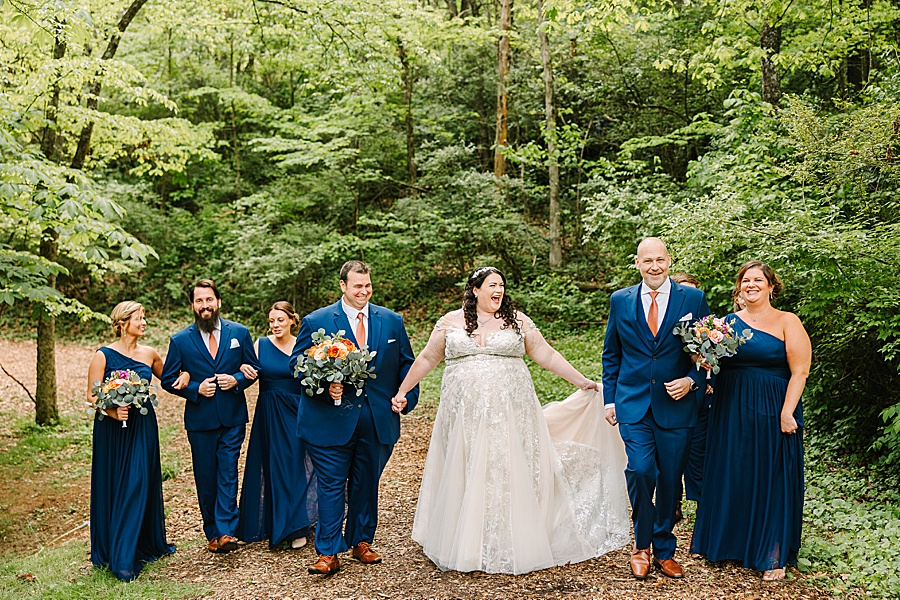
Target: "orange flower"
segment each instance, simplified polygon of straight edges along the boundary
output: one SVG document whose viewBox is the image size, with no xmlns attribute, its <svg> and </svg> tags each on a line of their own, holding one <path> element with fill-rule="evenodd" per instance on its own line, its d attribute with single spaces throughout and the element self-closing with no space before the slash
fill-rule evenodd
<svg viewBox="0 0 900 600">
<path fill-rule="evenodd" d="M 353 342 L 348 339 L 342 339 L 341 341 L 346 347 L 351 352 L 356 350 L 356 347 Z"/>
<path fill-rule="evenodd" d="M 702 340 L 702 334 L 705 332 L 709 337 L 710 332 L 709 328 L 705 327 L 699 327 L 695 329 L 696 335 L 696 336 L 701 338 Z"/>
<path fill-rule="evenodd" d="M 325 350 L 323 346 L 316 346 L 313 353 L 312 358 L 316 360 L 322 360 L 326 358 L 326 354 Z"/>
<path fill-rule="evenodd" d="M 338 358 L 342 349 L 336 345 L 330 345 L 327 349 L 327 356 L 330 358 Z"/>
</svg>

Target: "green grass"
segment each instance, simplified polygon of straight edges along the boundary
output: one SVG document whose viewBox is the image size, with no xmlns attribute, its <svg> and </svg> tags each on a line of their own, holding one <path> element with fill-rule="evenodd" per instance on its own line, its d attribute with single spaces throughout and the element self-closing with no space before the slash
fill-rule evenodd
<svg viewBox="0 0 900 600">
<path fill-rule="evenodd" d="M 38 599 L 45 600 L 125 600 L 198 598 L 209 592 L 208 588 L 190 584 L 172 582 L 166 578 L 165 569 L 166 557 L 146 565 L 138 579 L 128 583 L 119 581 L 108 570 L 91 567 L 87 562 L 89 549 L 87 544 L 79 542 L 53 548 L 45 548 L 32 556 L 22 557 L 13 557 L 0 561 L 0 598 L 14 600 Z M 34 579 L 26 578 L 29 574 Z"/>
<path fill-rule="evenodd" d="M 181 457 L 175 446 L 175 439 L 183 429 L 180 425 L 169 425 L 159 427 L 159 435 L 161 466 L 162 480 L 165 481 L 176 478 L 181 473 Z"/>
<path fill-rule="evenodd" d="M 36 473 L 51 467 L 58 467 L 64 462 L 67 468 L 61 471 L 60 478 L 71 480 L 86 476 L 89 469 L 92 440 L 92 420 L 84 415 L 79 414 L 71 416 L 62 416 L 59 424 L 52 426 L 39 426 L 34 424 L 31 417 L 15 419 L 10 431 L 11 437 L 0 453 L 0 467 L 15 479 L 27 472 Z M 13 418 L 4 414 L 3 418 L 8 421 Z"/>
</svg>

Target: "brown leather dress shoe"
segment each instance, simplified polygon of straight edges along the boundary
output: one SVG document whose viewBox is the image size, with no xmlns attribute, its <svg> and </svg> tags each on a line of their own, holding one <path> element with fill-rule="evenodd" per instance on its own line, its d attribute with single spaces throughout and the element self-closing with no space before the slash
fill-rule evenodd
<svg viewBox="0 0 900 600">
<path fill-rule="evenodd" d="M 318 574 L 329 575 L 337 572 L 340 568 L 340 561 L 336 555 L 319 555 L 317 562 L 308 567 L 308 574 Z"/>
<path fill-rule="evenodd" d="M 679 578 L 683 578 L 683 571 L 681 566 L 673 559 L 669 559 L 659 560 L 654 558 L 654 563 L 667 577 L 679 579 Z"/>
<path fill-rule="evenodd" d="M 237 540 L 235 537 L 228 535 L 223 535 L 218 538 L 218 549 L 215 551 L 221 553 L 226 553 L 236 549 L 237 547 Z"/>
<path fill-rule="evenodd" d="M 643 580 L 648 576 L 650 565 L 650 558 L 651 554 L 649 548 L 645 549 L 633 549 L 631 556 L 630 563 L 633 574 L 635 578 Z"/>
<path fill-rule="evenodd" d="M 207 547 L 208 551 L 214 553 L 218 552 L 219 548 L 219 538 L 214 538 L 210 540 L 209 539 Z"/>
<path fill-rule="evenodd" d="M 370 543 L 362 541 L 357 544 L 354 547 L 352 551 L 352 556 L 356 559 L 365 564 L 376 564 L 382 562 L 382 558 L 378 553 L 371 549 Z"/>
</svg>

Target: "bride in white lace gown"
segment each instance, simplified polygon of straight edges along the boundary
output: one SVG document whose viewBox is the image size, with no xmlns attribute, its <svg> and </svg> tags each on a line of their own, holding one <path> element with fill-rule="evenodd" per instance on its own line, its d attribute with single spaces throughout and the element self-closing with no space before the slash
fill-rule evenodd
<svg viewBox="0 0 900 600">
<path fill-rule="evenodd" d="M 628 544 L 631 532 L 624 472 L 626 462 L 624 446 L 616 430 L 605 422 L 603 404 L 597 384 L 583 376 L 549 345 L 529 318 L 513 309 L 504 289 L 505 280 L 497 268 L 487 267 L 476 270 L 468 279 L 463 308 L 442 317 L 394 398 L 396 410 L 406 392 L 445 358 L 440 402 L 424 470 L 412 536 L 423 548 L 424 552 L 440 569 L 518 574 L 595 557 Z M 527 354 L 537 363 L 582 389 L 565 400 L 542 410 L 523 356 Z"/>
</svg>

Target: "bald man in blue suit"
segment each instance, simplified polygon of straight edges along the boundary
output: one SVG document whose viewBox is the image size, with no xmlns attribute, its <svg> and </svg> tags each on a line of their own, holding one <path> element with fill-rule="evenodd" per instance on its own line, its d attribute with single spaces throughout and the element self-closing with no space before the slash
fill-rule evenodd
<svg viewBox="0 0 900 600">
<path fill-rule="evenodd" d="M 630 562 L 634 577 L 645 579 L 650 569 L 652 545 L 653 562 L 667 577 L 682 578 L 683 570 L 675 560 L 676 539 L 673 533 L 676 509 L 680 501 L 680 481 L 686 465 L 688 444 L 698 416 L 697 390 L 706 385 L 706 373 L 696 369 L 680 338 L 672 333 L 679 321 L 693 321 L 710 314 L 703 291 L 676 283 L 669 278 L 670 256 L 663 241 L 657 238 L 647 238 L 640 243 L 635 262 L 643 277 L 640 284 L 613 292 L 602 357 L 604 398 L 608 422 L 618 426 L 625 445 L 628 462 L 625 473 L 632 509 L 635 543 Z"/>
<path fill-rule="evenodd" d="M 343 330 L 347 339 L 376 353 L 372 364 L 376 377 L 367 380 L 359 397 L 353 385 L 333 384 L 321 394 L 303 394 L 298 408 L 298 434 L 305 442 L 317 476 L 318 518 L 314 542 L 319 559 L 307 568 L 310 574 L 331 574 L 340 569 L 339 553 L 351 549 L 353 557 L 364 564 L 381 563 L 382 557 L 371 548 L 377 524 L 378 488 L 381 474 L 400 435 L 400 414 L 413 410 L 418 398 L 418 387 L 409 392 L 398 406 L 392 403 L 392 398 L 415 359 L 401 316 L 387 309 L 370 303 L 372 288 L 369 267 L 360 261 L 348 261 L 340 271 L 341 300 L 303 317 L 291 359 L 292 370 L 302 355 L 313 345 L 312 334 L 322 328 L 328 336 Z M 347 508 L 344 527 L 345 499 Z"/>
</svg>

